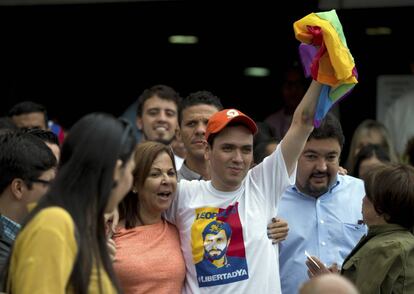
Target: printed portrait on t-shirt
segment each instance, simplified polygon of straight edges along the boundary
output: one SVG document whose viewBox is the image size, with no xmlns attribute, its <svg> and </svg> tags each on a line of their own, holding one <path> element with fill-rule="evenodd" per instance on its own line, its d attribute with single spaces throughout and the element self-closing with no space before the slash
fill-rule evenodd
<svg viewBox="0 0 414 294">
<path fill-rule="evenodd" d="M 248 270 L 246 260 L 242 229 L 238 211 L 238 203 L 230 206 L 225 209 L 208 207 L 199 208 L 195 210 L 195 219 L 191 229 L 191 236 L 193 260 L 195 265 L 199 287 L 203 287 L 226 284 L 248 279 Z"/>
</svg>

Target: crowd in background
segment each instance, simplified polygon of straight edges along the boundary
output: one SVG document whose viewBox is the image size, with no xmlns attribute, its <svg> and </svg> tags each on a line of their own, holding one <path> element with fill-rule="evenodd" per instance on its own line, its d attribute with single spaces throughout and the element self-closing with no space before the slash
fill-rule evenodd
<svg viewBox="0 0 414 294">
<path fill-rule="evenodd" d="M 18 102 L 0 121 L 0 249 L 1 285 L 7 293 L 199 293 L 203 292 L 266 293 L 410 293 L 414 290 L 414 137 L 407 116 L 397 129 L 389 129 L 384 122 L 366 119 L 354 130 L 346 160 L 342 152 L 345 141 L 337 108 L 327 115 L 319 128 L 313 128 L 312 115 L 320 89 L 315 81 L 309 85 L 298 68 L 294 67 L 286 71 L 282 87 L 283 108 L 260 122 L 255 122 L 247 115 L 234 108 L 225 109 L 220 98 L 208 91 L 200 90 L 183 98 L 171 86 L 155 85 L 145 90 L 120 118 L 101 113 L 87 114 L 66 131 L 48 119 L 46 108 L 33 101 Z M 392 106 L 393 119 L 398 121 L 397 106 Z"/>
</svg>

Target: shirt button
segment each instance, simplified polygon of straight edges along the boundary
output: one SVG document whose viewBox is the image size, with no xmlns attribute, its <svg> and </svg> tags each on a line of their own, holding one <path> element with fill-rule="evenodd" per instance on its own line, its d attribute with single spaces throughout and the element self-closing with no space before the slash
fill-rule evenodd
<svg viewBox="0 0 414 294">
<path fill-rule="evenodd" d="M 321 242 L 321 245 L 324 246 L 327 244 L 325 242 Z"/>
<path fill-rule="evenodd" d="M 324 224 L 324 221 L 322 220 L 319 221 L 321 222 L 319 223 Z"/>
</svg>

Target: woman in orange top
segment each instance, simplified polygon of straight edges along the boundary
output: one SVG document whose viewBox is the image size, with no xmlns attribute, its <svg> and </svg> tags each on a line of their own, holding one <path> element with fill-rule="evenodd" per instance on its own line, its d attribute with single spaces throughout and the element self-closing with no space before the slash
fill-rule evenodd
<svg viewBox="0 0 414 294">
<path fill-rule="evenodd" d="M 116 252 L 114 264 L 115 271 L 125 293 L 180 293 L 185 279 L 185 263 L 180 247 L 180 241 L 178 232 L 175 227 L 162 218 L 162 214 L 171 204 L 177 188 L 177 177 L 173 154 L 169 146 L 155 142 L 146 142 L 138 145 L 135 157 L 136 166 L 133 173 L 134 177 L 132 192 L 126 196 L 119 206 L 120 221 L 113 237 L 116 244 Z"/>
</svg>

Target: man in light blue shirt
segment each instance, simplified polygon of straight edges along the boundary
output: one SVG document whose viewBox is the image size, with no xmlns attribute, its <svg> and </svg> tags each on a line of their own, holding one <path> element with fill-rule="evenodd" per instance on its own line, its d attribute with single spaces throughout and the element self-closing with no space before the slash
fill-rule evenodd
<svg viewBox="0 0 414 294">
<path fill-rule="evenodd" d="M 289 187 L 282 196 L 278 215 L 288 221 L 290 230 L 287 239 L 280 244 L 280 270 L 282 293 L 287 294 L 297 294 L 302 283 L 308 280 L 307 272 L 305 250 L 311 255 L 317 256 L 329 265 L 333 263 L 341 265 L 344 259 L 359 240 L 366 233 L 366 229 L 362 222 L 362 199 L 365 195 L 363 181 L 350 176 L 338 174 L 340 157 L 344 139 L 340 123 L 332 114 L 328 114 L 319 128 L 312 132 L 299 159 L 295 186 Z"/>
</svg>

